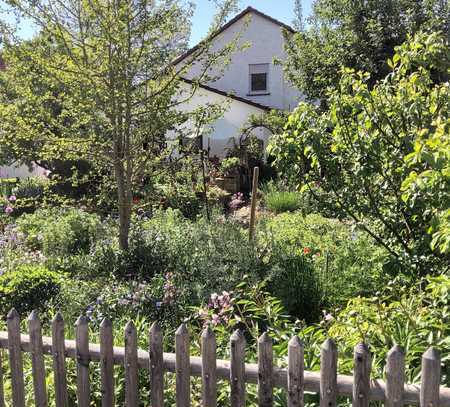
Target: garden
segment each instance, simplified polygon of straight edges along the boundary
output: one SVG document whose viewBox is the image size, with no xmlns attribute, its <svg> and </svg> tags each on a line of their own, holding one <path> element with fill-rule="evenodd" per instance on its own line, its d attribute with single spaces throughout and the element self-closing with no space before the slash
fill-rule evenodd
<svg viewBox="0 0 450 407">
<path fill-rule="evenodd" d="M 135 144 L 128 151 L 105 116 L 89 113 L 98 110 L 99 97 L 104 102 L 108 92 L 97 82 L 91 93 L 81 86 L 84 78 L 65 71 L 54 81 L 42 73 L 50 67 L 33 63 L 49 49 L 65 65 L 67 57 L 44 36 L 20 46 L 9 45 L 4 54 L 12 69 L 0 72 L 0 162 L 19 158 L 25 162 L 38 161 L 48 170 L 46 177 L 0 180 L 0 330 L 6 330 L 6 314 L 14 307 L 23 319 L 35 309 L 46 327 L 59 311 L 66 321 L 67 336 L 74 338 L 74 323 L 81 314 L 89 319 L 90 341 L 98 344 L 98 331 L 104 318 L 112 320 L 116 345 L 123 345 L 123 329 L 130 319 L 136 324 L 140 348 L 147 348 L 146 339 L 152 322 L 158 321 L 168 339 L 184 321 L 195 339 L 205 327 L 211 327 L 217 338 L 218 358 L 229 359 L 227 347 L 234 330 L 241 329 L 248 343 L 247 361 L 257 360 L 257 338 L 266 331 L 273 340 L 276 362 L 286 365 L 289 338 L 297 334 L 305 346 L 305 370 L 319 370 L 321 344 L 330 337 L 339 345 L 339 373 L 352 374 L 354 345 L 364 340 L 372 355 L 372 378 L 384 378 L 386 353 L 396 343 L 405 349 L 406 381 L 413 383 L 420 381 L 421 355 L 432 344 L 442 352 L 442 385 L 450 386 L 450 88 L 450 56 L 447 36 L 424 23 L 423 30 L 410 29 L 381 64 L 386 74 L 380 77 L 355 63 L 326 75 L 326 92 L 318 83 L 308 96 L 323 103 L 302 102 L 291 114 L 276 111 L 249 120 L 275 129 L 266 153 L 252 136 L 227 151 L 226 158 L 210 157 L 196 146 L 183 143 L 178 157 L 171 154 L 159 135 L 169 128 L 168 122 L 183 121 L 168 108 L 171 95 L 165 83 L 155 91 L 161 98 L 138 111 L 144 126 L 136 129 Z M 284 69 L 304 82 L 309 66 L 299 73 L 294 44 L 290 44 L 290 58 Z M 99 403 L 102 388 L 98 369 L 91 373 L 93 403 Z M 174 376 L 167 377 L 167 405 L 173 405 L 175 394 Z M 124 381 L 118 377 L 115 389 L 118 406 L 124 404 Z M 68 376 L 70 405 L 76 404 L 75 374 Z M 251 200 L 257 201 L 255 231 L 250 235 Z M 201 393 L 199 383 L 193 382 L 192 403 L 200 405 Z M 257 190 L 252 190 L 252 170 L 257 165 L 261 173 Z M 256 386 L 248 386 L 248 405 L 257 405 Z M 225 385 L 219 385 L 219 402 L 226 406 L 229 393 Z M 205 107 L 196 117 L 215 117 L 218 108 Z M 26 376 L 27 405 L 32 405 L 32 378 Z M 284 393 L 275 393 L 275 405 L 287 405 Z M 164 29 L 173 30 L 179 15 L 172 15 Z M 299 44 L 314 33 L 313 27 L 295 39 Z M 190 354 L 200 354 L 200 343 L 193 339 Z M 7 397 L 10 389 L 8 366 L 4 366 Z M 317 396 L 305 395 L 306 404 L 317 404 Z M 140 378 L 143 395 L 150 391 L 144 378 Z M 50 362 L 46 366 L 48 384 L 53 380 Z M 165 340 L 164 351 L 173 351 L 173 342 Z M 31 359 L 24 357 L 25 369 L 31 369 Z M 324 10 L 315 17 L 327 19 Z M 148 135 L 141 129 L 152 125 Z"/>
</svg>

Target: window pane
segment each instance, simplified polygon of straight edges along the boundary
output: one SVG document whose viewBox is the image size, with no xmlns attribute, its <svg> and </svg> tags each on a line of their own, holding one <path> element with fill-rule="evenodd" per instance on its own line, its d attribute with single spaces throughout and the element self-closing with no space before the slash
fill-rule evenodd
<svg viewBox="0 0 450 407">
<path fill-rule="evenodd" d="M 259 73 L 255 74 L 251 74 L 251 90 L 254 91 L 266 91 L 267 89 L 267 73 Z"/>
</svg>

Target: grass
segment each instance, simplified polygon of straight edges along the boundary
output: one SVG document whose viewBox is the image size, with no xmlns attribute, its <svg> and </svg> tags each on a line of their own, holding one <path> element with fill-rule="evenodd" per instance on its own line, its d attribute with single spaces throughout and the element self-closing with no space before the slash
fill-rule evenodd
<svg viewBox="0 0 450 407">
<path fill-rule="evenodd" d="M 264 196 L 264 200 L 267 208 L 271 211 L 277 214 L 285 212 L 291 212 L 300 209 L 301 205 L 300 195 L 298 192 L 286 191 L 272 191 L 265 192 Z"/>
</svg>

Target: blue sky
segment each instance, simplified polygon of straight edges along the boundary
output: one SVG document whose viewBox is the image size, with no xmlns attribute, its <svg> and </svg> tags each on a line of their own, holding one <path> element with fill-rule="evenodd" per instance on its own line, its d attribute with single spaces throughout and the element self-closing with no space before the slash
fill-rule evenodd
<svg viewBox="0 0 450 407">
<path fill-rule="evenodd" d="M 293 9 L 294 5 L 294 0 L 240 0 L 240 6 L 242 9 L 251 6 L 287 24 L 291 24 L 294 17 Z M 215 8 L 212 0 L 193 0 L 196 4 L 196 10 L 193 19 L 193 26 L 190 44 L 193 45 L 206 35 L 213 18 Z M 22 22 L 20 26 L 20 35 L 24 38 L 29 38 L 34 34 L 35 28 L 30 23 Z M 1 18 L 9 22 L 15 22 L 14 16 L 7 12 L 4 7 L 4 2 L 0 0 L 0 8 Z M 305 17 L 310 13 L 311 9 L 312 0 L 303 0 L 303 12 Z"/>
<path fill-rule="evenodd" d="M 294 9 L 294 0 L 240 0 L 240 7 L 243 9 L 249 6 L 253 7 L 268 15 L 289 25 L 291 24 L 294 18 L 293 7 Z M 193 19 L 193 27 L 191 41 L 191 45 L 196 44 L 208 31 L 209 26 L 211 23 L 214 12 L 214 6 L 212 0 L 196 0 L 196 10 Z M 310 15 L 312 0 L 302 0 L 304 18 Z"/>
</svg>

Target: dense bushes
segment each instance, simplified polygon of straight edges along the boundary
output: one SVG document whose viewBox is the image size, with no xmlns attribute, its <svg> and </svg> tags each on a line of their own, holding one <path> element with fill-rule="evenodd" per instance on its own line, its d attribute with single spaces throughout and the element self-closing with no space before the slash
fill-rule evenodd
<svg viewBox="0 0 450 407">
<path fill-rule="evenodd" d="M 15 308 L 19 313 L 26 314 L 34 309 L 46 310 L 50 300 L 56 297 L 59 292 L 62 280 L 60 275 L 40 266 L 23 265 L 15 270 L 6 272 L 0 275 L 0 315 L 4 316 L 11 308 Z"/>
<path fill-rule="evenodd" d="M 298 212 L 282 214 L 260 221 L 256 242 L 249 242 L 247 231 L 233 221 L 215 214 L 211 222 L 204 218 L 191 221 L 175 210 L 157 210 L 151 218 L 134 218 L 130 237 L 130 245 L 127 251 L 120 250 L 114 231 L 116 224 L 112 219 L 101 220 L 96 216 L 77 209 L 62 210 L 39 210 L 32 214 L 24 215 L 17 221 L 17 228 L 10 231 L 9 249 L 4 245 L 4 270 L 13 270 L 22 263 L 40 264 L 54 271 L 68 273 L 74 281 L 79 281 L 84 305 L 67 303 L 70 308 L 83 312 L 89 306 L 100 315 L 124 315 L 137 312 L 147 315 L 166 315 L 175 324 L 184 316 L 189 316 L 189 307 L 199 305 L 212 293 L 232 290 L 245 278 L 251 283 L 267 280 L 271 293 L 281 300 L 291 316 L 312 322 L 318 320 L 322 308 L 341 306 L 354 295 L 372 295 L 387 281 L 385 252 L 377 249 L 364 233 L 352 226 L 316 215 L 304 215 Z M 67 281 L 68 292 L 77 292 L 77 284 Z"/>
<path fill-rule="evenodd" d="M 282 298 L 290 314 L 301 316 L 311 315 L 311 307 L 315 308 L 313 315 L 318 315 L 319 307 L 333 307 L 344 304 L 350 298 L 356 295 L 373 295 L 390 277 L 386 272 L 389 259 L 384 251 L 377 248 L 368 235 L 354 226 L 312 214 L 304 216 L 300 213 L 287 214 L 286 213 L 267 220 L 261 227 L 260 242 L 270 248 L 267 252 L 266 258 L 271 270 L 269 275 L 273 285 L 269 285 L 278 298 Z M 297 296 L 292 295 L 295 288 Z"/>
<path fill-rule="evenodd" d="M 100 226 L 100 220 L 97 215 L 89 214 L 81 210 L 69 208 L 67 209 L 42 209 L 38 210 L 32 214 L 27 214 L 21 217 L 17 222 L 18 230 L 24 234 L 26 243 L 32 250 L 39 250 L 48 256 L 66 256 L 89 252 L 91 245 L 96 239 L 98 230 Z"/>
<path fill-rule="evenodd" d="M 277 168 L 286 176 L 312 186 L 319 185 L 337 215 L 342 219 L 352 219 L 370 234 L 403 265 L 403 270 L 417 276 L 448 270 L 450 260 L 446 235 L 450 197 L 448 175 L 449 144 L 445 141 L 450 137 L 449 115 L 450 88 L 448 82 L 448 71 L 450 64 L 447 38 L 439 33 L 419 34 L 397 48 L 392 60 L 387 61 L 391 71 L 385 78 L 372 86 L 370 74 L 343 69 L 339 86 L 329 92 L 329 109 L 324 111 L 311 104 L 301 103 L 288 119 L 284 133 L 273 138 L 270 146 Z"/>
</svg>

